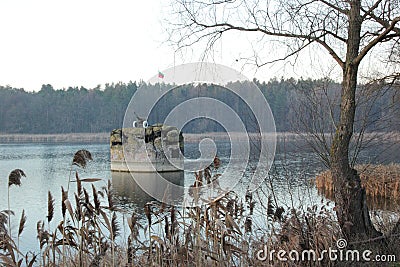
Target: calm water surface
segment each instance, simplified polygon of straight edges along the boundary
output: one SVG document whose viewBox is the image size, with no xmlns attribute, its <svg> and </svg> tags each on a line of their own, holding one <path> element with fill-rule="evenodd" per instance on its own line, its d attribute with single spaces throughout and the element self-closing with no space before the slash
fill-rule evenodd
<svg viewBox="0 0 400 267">
<path fill-rule="evenodd" d="M 99 178 L 103 179 L 93 184 L 98 188 L 106 186 L 109 179 L 113 180 L 117 205 L 128 213 L 136 208 L 140 208 L 148 201 L 152 200 L 134 184 L 133 180 L 127 175 L 110 172 L 110 157 L 108 144 L 0 144 L 0 172 L 2 179 L 0 179 L 0 210 L 7 210 L 7 185 L 9 172 L 18 168 L 24 170 L 27 177 L 22 179 L 21 187 L 14 186 L 10 187 L 10 198 L 11 208 L 16 214 L 12 217 L 13 235 L 17 232 L 17 227 L 23 208 L 27 217 L 27 223 L 20 242 L 20 247 L 23 252 L 32 251 L 38 251 L 38 242 L 36 238 L 36 223 L 40 220 L 46 220 L 48 190 L 52 193 L 55 200 L 55 216 L 51 224 L 53 230 L 61 219 L 61 186 L 67 187 L 73 154 L 80 149 L 88 149 L 92 154 L 94 160 L 84 170 L 77 169 L 81 178 Z M 310 205 L 321 202 L 321 198 L 309 181 L 318 172 L 324 168 L 314 153 L 304 148 L 295 145 L 289 148 L 285 145 L 279 144 L 274 164 L 271 170 L 271 174 L 260 191 L 264 197 L 271 193 L 269 186 L 273 185 L 277 198 L 288 207 L 292 205 L 297 206 L 304 204 Z M 219 156 L 222 160 L 222 166 L 229 160 L 230 146 L 225 142 L 218 142 L 217 147 Z M 368 162 L 379 160 L 374 156 L 380 156 L 379 151 L 374 148 L 361 155 L 361 161 Z M 398 149 L 395 149 L 391 152 L 387 152 L 381 160 L 385 163 L 400 161 Z M 198 155 L 197 144 L 185 144 L 185 155 L 194 158 Z M 192 173 L 184 173 L 184 185 L 190 185 L 195 180 Z M 237 191 L 244 191 L 238 184 Z M 251 168 L 253 163 L 251 161 L 248 168 Z M 72 184 L 72 189 L 75 190 L 75 184 Z"/>
</svg>

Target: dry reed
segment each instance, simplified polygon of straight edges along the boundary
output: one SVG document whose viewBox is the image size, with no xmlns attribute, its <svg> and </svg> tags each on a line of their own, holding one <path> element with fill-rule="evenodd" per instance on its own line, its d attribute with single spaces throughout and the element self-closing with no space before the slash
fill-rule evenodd
<svg viewBox="0 0 400 267">
<path fill-rule="evenodd" d="M 9 186 L 14 185 L 20 186 L 21 184 L 21 179 L 22 177 L 26 177 L 25 173 L 20 169 L 14 169 L 9 175 L 8 184 Z"/>
<path fill-rule="evenodd" d="M 58 222 L 56 227 L 51 228 L 50 223 L 54 218 L 54 200 L 52 194 L 48 192 L 47 230 L 43 221 L 37 222 L 37 237 L 40 249 L 40 254 L 27 253 L 23 256 L 8 233 L 7 220 L 12 211 L 0 211 L 0 265 L 9 266 L 33 265 L 50 266 L 266 266 L 329 266 L 331 262 L 295 261 L 281 262 L 276 259 L 264 261 L 257 257 L 257 253 L 266 246 L 268 250 L 284 251 L 314 249 L 318 257 L 322 251 L 335 246 L 335 242 L 340 236 L 340 230 L 333 214 L 325 205 L 313 206 L 304 212 L 297 210 L 286 211 L 269 196 L 265 207 L 250 191 L 242 198 L 233 192 L 227 192 L 221 197 L 201 206 L 180 208 L 153 201 L 145 204 L 142 211 L 133 211 L 127 218 L 129 234 L 126 240 L 122 240 L 121 229 L 118 218 L 121 214 L 115 202 L 111 181 L 99 191 L 92 183 L 89 192 L 83 183 L 95 182 L 99 179 L 81 179 L 76 170 L 76 192 L 71 200 L 67 192 L 61 186 L 61 205 L 62 221 Z M 212 165 L 196 174 L 193 190 L 206 183 L 213 183 L 219 176 L 218 169 L 221 162 L 216 159 Z M 257 213 L 267 218 L 267 225 L 262 227 L 255 222 Z M 23 212 L 20 222 L 18 236 L 22 233 L 26 220 Z M 87 166 L 77 159 L 78 166 Z M 83 159 L 88 160 L 87 153 Z"/>
<path fill-rule="evenodd" d="M 355 168 L 360 176 L 362 186 L 366 189 L 367 201 L 375 203 L 383 199 L 387 199 L 391 201 L 400 201 L 400 164 L 390 164 L 388 165 L 357 165 Z M 319 192 L 332 199 L 334 195 L 334 187 L 331 172 L 328 170 L 316 175 L 315 184 Z"/>
</svg>

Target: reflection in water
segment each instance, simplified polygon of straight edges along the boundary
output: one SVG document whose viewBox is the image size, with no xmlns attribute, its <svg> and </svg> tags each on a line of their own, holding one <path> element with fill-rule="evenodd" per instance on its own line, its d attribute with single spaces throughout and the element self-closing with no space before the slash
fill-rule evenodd
<svg viewBox="0 0 400 267">
<path fill-rule="evenodd" d="M 48 191 L 52 193 L 55 200 L 55 212 L 53 222 L 62 221 L 60 186 L 67 187 L 70 166 L 74 153 L 81 149 L 88 149 L 92 154 L 94 160 L 83 170 L 79 169 L 79 175 L 83 178 L 105 178 L 101 181 L 93 183 L 99 189 L 107 184 L 108 179 L 113 179 L 114 189 L 117 196 L 116 203 L 120 208 L 126 209 L 130 212 L 134 209 L 141 209 L 146 202 L 154 200 L 139 188 L 129 173 L 111 173 L 109 144 L 0 144 L 0 172 L 3 178 L 0 182 L 0 210 L 8 209 L 7 204 L 7 191 L 8 187 L 6 178 L 11 171 L 18 168 L 23 169 L 27 176 L 20 187 L 10 187 L 10 193 L 11 209 L 15 212 L 15 216 L 11 216 L 11 227 L 17 227 L 23 208 L 28 219 L 23 233 L 20 239 L 20 251 L 39 251 L 36 230 L 36 223 L 46 218 L 47 213 Z M 259 191 L 261 196 L 271 194 L 272 188 L 280 206 L 289 207 L 310 206 L 322 202 L 315 187 L 309 187 L 309 181 L 324 169 L 317 155 L 308 149 L 306 145 L 295 140 L 280 140 L 272 171 L 264 174 L 267 179 Z M 377 164 L 400 163 L 399 150 L 399 142 L 388 142 L 375 146 L 369 146 L 361 153 L 357 164 Z M 234 164 L 227 169 L 230 161 L 231 149 L 230 143 L 225 141 L 216 141 L 218 155 L 221 161 L 219 172 L 236 172 Z M 185 184 L 186 188 L 193 184 L 195 179 L 193 173 L 179 173 L 165 173 L 164 175 L 180 176 L 180 178 L 172 179 L 176 184 Z M 185 154 L 190 158 L 197 158 L 199 154 L 198 143 L 185 143 Z M 240 181 L 234 189 L 239 194 L 246 191 L 245 182 Z M 383 209 L 390 209 L 390 201 L 386 200 L 386 204 L 379 207 Z M 71 186 L 71 196 L 75 191 L 77 186 Z M 91 191 L 91 185 L 86 182 L 87 190 Z M 138 174 L 145 179 L 146 173 Z M 184 192 L 180 191 L 178 195 L 183 196 Z M 160 188 L 159 182 L 154 186 Z M 250 164 L 254 164 L 251 159 Z M 225 184 L 220 184 L 224 188 Z"/>
<path fill-rule="evenodd" d="M 141 208 L 148 202 L 157 200 L 150 195 L 165 195 L 165 198 L 172 199 L 177 202 L 182 203 L 184 192 L 184 171 L 176 171 L 174 172 L 150 173 L 111 172 L 112 176 L 112 182 L 115 196 L 120 206 L 125 209 L 131 209 L 135 207 Z M 160 181 L 158 175 L 160 175 L 167 181 L 180 187 L 174 187 L 174 192 L 170 192 L 170 188 L 167 184 Z M 138 181 L 143 187 L 139 186 Z"/>
</svg>

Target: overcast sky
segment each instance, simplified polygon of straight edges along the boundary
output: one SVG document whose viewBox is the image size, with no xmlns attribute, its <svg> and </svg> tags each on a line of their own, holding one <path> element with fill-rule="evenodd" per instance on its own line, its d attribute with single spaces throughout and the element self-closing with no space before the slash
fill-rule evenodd
<svg viewBox="0 0 400 267">
<path fill-rule="evenodd" d="M 107 83 L 147 80 L 161 70 L 183 63 L 188 63 L 200 60 L 196 48 L 189 54 L 182 55 L 174 53 L 174 48 L 165 43 L 167 36 L 165 32 L 166 24 L 161 22 L 169 16 L 166 7 L 168 1 L 154 0 L 149 1 L 119 0 L 112 1 L 98 0 L 70 0 L 66 1 L 44 0 L 1 0 L 0 5 L 0 85 L 8 85 L 29 90 L 40 90 L 41 84 L 51 84 L 58 89 L 73 86 L 82 86 L 90 88 Z M 215 52 L 215 62 L 237 69 L 251 79 L 255 77 L 261 80 L 268 80 L 272 77 L 315 77 L 329 75 L 336 64 L 332 61 L 327 61 L 318 57 L 312 58 L 308 55 L 299 60 L 304 64 L 293 70 L 289 64 L 275 64 L 257 71 L 254 67 L 243 68 L 243 62 L 235 60 L 252 53 L 243 45 L 253 41 L 247 37 L 227 36 L 227 38 L 217 44 Z"/>
<path fill-rule="evenodd" d="M 29 90 L 38 90 L 43 83 L 49 83 L 57 88 L 82 85 L 89 88 L 108 82 L 112 82 L 147 79 L 160 69 L 167 67 L 173 60 L 173 49 L 162 45 L 162 41 L 166 37 L 161 35 L 160 19 L 160 6 L 158 1 L 111 1 L 93 0 L 77 1 L 31 0 L 25 1 L 3 0 L 0 4 L 1 15 L 0 20 L 0 85 L 10 85 L 14 87 L 23 87 Z"/>
</svg>

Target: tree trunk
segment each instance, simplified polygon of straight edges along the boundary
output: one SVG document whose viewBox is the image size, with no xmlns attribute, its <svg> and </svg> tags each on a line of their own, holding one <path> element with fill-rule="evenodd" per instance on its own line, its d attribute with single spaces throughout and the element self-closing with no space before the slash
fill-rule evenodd
<svg viewBox="0 0 400 267">
<path fill-rule="evenodd" d="M 380 235 L 371 222 L 366 200 L 365 189 L 361 187 L 361 183 L 360 178 L 356 171 L 349 165 L 349 146 L 353 131 L 355 112 L 356 107 L 355 100 L 355 96 L 357 84 L 357 78 L 359 63 L 355 63 L 354 59 L 357 57 L 359 51 L 361 26 L 360 7 L 360 0 L 353 0 L 348 14 L 349 18 L 347 50 L 346 59 L 343 69 L 343 80 L 341 92 L 340 120 L 332 143 L 331 152 L 331 169 L 335 190 L 336 212 L 339 224 L 346 239 L 351 242 L 352 241 L 374 237 Z"/>
</svg>

